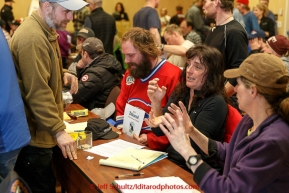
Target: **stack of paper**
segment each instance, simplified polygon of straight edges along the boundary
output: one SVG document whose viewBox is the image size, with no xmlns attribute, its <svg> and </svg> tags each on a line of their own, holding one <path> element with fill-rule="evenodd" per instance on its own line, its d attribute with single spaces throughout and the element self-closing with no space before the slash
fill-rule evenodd
<svg viewBox="0 0 289 193">
<path fill-rule="evenodd" d="M 169 193 L 200 193 L 199 191 L 190 186 L 180 178 L 178 177 L 161 177 L 157 176 L 155 177 L 139 179 L 117 180 L 113 181 L 113 185 L 119 192 L 124 193 L 135 193 L 133 192 L 142 193 L 164 193 L 162 192 Z"/>
<path fill-rule="evenodd" d="M 100 159 L 99 162 L 100 165 L 105 165 L 109 166 L 116 167 L 138 171 L 150 165 L 167 157 L 167 153 L 162 152 L 158 151 L 149 150 L 145 149 L 127 148 L 119 153 L 106 159 Z"/>
</svg>

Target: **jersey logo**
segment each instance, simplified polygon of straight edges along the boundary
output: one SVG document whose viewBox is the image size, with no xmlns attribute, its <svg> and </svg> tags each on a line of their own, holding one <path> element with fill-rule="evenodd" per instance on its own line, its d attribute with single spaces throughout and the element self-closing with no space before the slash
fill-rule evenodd
<svg viewBox="0 0 289 193">
<path fill-rule="evenodd" d="M 128 76 L 126 79 L 126 85 L 129 85 L 127 86 L 134 84 L 135 79 L 131 76 Z"/>
<path fill-rule="evenodd" d="M 84 75 L 84 76 L 80 79 L 84 82 L 88 80 L 88 75 Z"/>
</svg>

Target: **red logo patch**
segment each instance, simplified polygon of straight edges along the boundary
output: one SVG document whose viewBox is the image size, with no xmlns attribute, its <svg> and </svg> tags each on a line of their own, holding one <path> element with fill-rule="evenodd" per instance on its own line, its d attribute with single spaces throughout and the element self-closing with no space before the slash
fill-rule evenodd
<svg viewBox="0 0 289 193">
<path fill-rule="evenodd" d="M 80 79 L 84 82 L 88 80 L 88 75 L 84 75 L 84 76 Z"/>
</svg>

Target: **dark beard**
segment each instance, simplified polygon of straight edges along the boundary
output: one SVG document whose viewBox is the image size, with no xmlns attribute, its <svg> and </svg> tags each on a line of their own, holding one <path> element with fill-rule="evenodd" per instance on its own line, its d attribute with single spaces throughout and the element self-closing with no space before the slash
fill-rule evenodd
<svg viewBox="0 0 289 193">
<path fill-rule="evenodd" d="M 148 58 L 144 56 L 142 56 L 142 58 L 139 64 L 131 62 L 126 64 L 128 64 L 128 69 L 130 73 L 130 75 L 136 79 L 139 78 L 143 78 L 147 77 L 150 73 L 152 68 L 152 66 Z M 131 66 L 135 66 L 137 68 L 132 69 Z"/>
</svg>

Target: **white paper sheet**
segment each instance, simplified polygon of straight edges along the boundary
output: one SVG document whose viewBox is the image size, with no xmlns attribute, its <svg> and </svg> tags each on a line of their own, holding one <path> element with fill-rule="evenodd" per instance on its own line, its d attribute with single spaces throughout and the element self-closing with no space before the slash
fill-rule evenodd
<svg viewBox="0 0 289 193">
<path fill-rule="evenodd" d="M 120 139 L 119 139 L 106 143 L 96 146 L 95 146 L 88 150 L 85 150 L 85 151 L 103 156 L 104 157 L 109 157 L 114 155 L 129 147 L 134 148 L 140 149 L 144 147 L 146 146 L 144 146 L 138 145 L 133 143 L 122 140 Z"/>
</svg>

